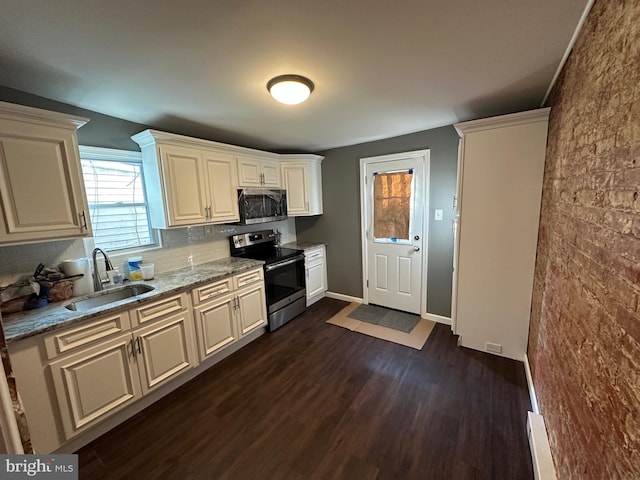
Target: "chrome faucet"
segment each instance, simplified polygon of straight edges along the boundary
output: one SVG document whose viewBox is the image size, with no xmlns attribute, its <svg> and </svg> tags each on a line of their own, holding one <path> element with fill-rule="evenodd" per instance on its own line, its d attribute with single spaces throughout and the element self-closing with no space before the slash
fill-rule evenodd
<svg viewBox="0 0 640 480">
<path fill-rule="evenodd" d="M 101 252 L 104 258 L 105 266 L 106 271 L 113 270 L 112 264 L 107 254 L 100 248 L 95 248 L 92 254 L 94 274 L 94 291 L 99 291 L 103 290 L 103 281 L 99 274 L 97 262 L 97 253 Z"/>
</svg>

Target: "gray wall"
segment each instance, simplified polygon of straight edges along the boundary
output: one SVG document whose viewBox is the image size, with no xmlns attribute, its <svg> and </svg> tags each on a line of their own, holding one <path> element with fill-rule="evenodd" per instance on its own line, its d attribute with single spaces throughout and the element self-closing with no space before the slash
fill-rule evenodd
<svg viewBox="0 0 640 480">
<path fill-rule="evenodd" d="M 297 236 L 301 240 L 322 241 L 327 243 L 329 286 L 331 291 L 362 298 L 359 187 L 359 158 L 431 148 L 430 221 L 427 307 L 429 312 L 448 317 L 450 313 L 453 238 L 451 228 L 452 213 L 452 200 L 455 190 L 456 165 L 458 136 L 451 126 L 368 143 L 324 151 L 325 159 L 322 166 L 323 180 L 324 212 L 322 216 L 296 219 Z M 90 118 L 90 122 L 78 130 L 79 143 L 83 145 L 139 151 L 138 145 L 130 139 L 132 135 L 148 128 L 157 128 L 120 119 L 12 89 L 0 86 L 0 100 Z M 232 138 L 215 131 L 207 132 L 199 130 L 187 121 L 172 132 L 226 143 L 239 144 Z M 443 208 L 444 217 L 442 222 L 433 222 L 433 212 L 434 208 Z M 242 144 L 248 147 L 261 149 L 260 145 Z"/>
<path fill-rule="evenodd" d="M 429 313 L 450 317 L 453 247 L 452 221 L 454 212 L 452 206 L 456 183 L 458 135 L 452 126 L 440 128 L 368 143 L 333 149 L 322 153 L 325 157 L 322 166 L 324 215 L 315 217 L 297 217 L 296 222 L 296 234 L 299 241 L 320 241 L 327 244 L 328 287 L 330 291 L 361 298 L 363 294 L 362 287 L 362 257 L 360 223 L 359 158 L 368 157 L 430 148 L 430 198 L 428 252 L 427 309 Z M 435 209 L 443 209 L 443 221 L 433 221 Z"/>
<path fill-rule="evenodd" d="M 76 107 L 20 91 L 0 86 L 0 101 L 2 101 L 54 111 L 88 118 L 91 120 L 78 130 L 78 140 L 81 145 L 136 151 L 140 151 L 139 146 L 130 139 L 131 136 L 150 127 L 140 124 L 105 115 L 92 111 Z"/>
</svg>

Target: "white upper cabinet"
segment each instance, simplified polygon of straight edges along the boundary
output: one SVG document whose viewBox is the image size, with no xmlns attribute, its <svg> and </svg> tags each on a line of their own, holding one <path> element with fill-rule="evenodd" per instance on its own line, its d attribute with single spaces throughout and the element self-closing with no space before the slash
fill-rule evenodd
<svg viewBox="0 0 640 480">
<path fill-rule="evenodd" d="M 237 197 L 237 176 L 235 156 L 228 153 L 230 146 L 152 130 L 147 130 L 132 137 L 142 148 L 144 172 L 152 226 L 162 229 L 209 223 L 235 222 L 239 220 Z"/>
<path fill-rule="evenodd" d="M 205 190 L 205 182 L 204 167 L 200 151 L 183 147 L 167 146 L 159 147 L 161 162 L 161 169 L 165 183 L 166 206 L 168 210 L 167 214 L 169 226 L 190 225 L 207 222 L 207 198 Z M 155 202 L 149 201 L 150 209 L 154 208 Z M 148 168 L 145 163 L 145 174 Z"/>
<path fill-rule="evenodd" d="M 323 213 L 321 164 L 323 157 L 315 155 L 282 155 L 280 158 L 280 164 L 283 188 L 287 190 L 287 200 L 288 216 L 304 216 L 319 215 Z"/>
<path fill-rule="evenodd" d="M 210 152 L 205 152 L 203 157 L 206 175 L 207 189 L 209 195 L 208 199 L 209 217 L 212 222 L 231 222 L 238 221 L 239 217 L 237 195 L 237 175 L 235 158 L 226 154 Z"/>
<path fill-rule="evenodd" d="M 248 156 L 237 156 L 238 176 L 238 183 L 240 187 L 252 187 L 281 188 L 279 163 L 277 160 Z"/>
<path fill-rule="evenodd" d="M 92 234 L 80 163 L 77 136 L 77 129 L 86 123 L 88 119 L 2 102 L 0 103 L 0 245 L 44 241 L 57 239 L 88 236 Z"/>
<path fill-rule="evenodd" d="M 323 213 L 321 164 L 323 157 L 310 154 L 282 155 L 147 129 L 131 138 L 140 145 L 142 151 L 146 191 L 149 204 L 152 227 L 163 229 L 210 223 L 231 223 L 239 221 L 237 188 L 270 188 L 287 190 L 288 216 L 319 215 Z"/>
</svg>

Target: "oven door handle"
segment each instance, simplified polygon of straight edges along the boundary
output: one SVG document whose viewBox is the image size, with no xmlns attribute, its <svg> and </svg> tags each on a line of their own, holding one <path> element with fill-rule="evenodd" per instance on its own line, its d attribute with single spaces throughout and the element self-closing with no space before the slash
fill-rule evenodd
<svg viewBox="0 0 640 480">
<path fill-rule="evenodd" d="M 266 271 L 269 271 L 282 267 L 295 263 L 301 260 L 304 260 L 304 255 L 300 255 L 292 258 L 285 261 L 280 262 L 268 265 L 265 268 Z"/>
</svg>

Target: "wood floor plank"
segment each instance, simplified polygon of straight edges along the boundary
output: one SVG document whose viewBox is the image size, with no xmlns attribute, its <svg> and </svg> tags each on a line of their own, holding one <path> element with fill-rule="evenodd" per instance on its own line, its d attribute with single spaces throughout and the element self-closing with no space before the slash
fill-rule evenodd
<svg viewBox="0 0 640 480">
<path fill-rule="evenodd" d="M 346 302 L 326 298 L 313 305 L 303 315 L 271 334 L 266 334 L 79 451 L 81 479 L 226 479 L 230 480 L 277 479 L 289 480 L 356 479 L 533 479 L 531 461 L 526 438 L 526 411 L 530 408 L 523 363 L 457 347 L 457 340 L 446 325 L 437 325 L 421 352 L 328 324 L 326 320 L 346 306 Z"/>
</svg>

